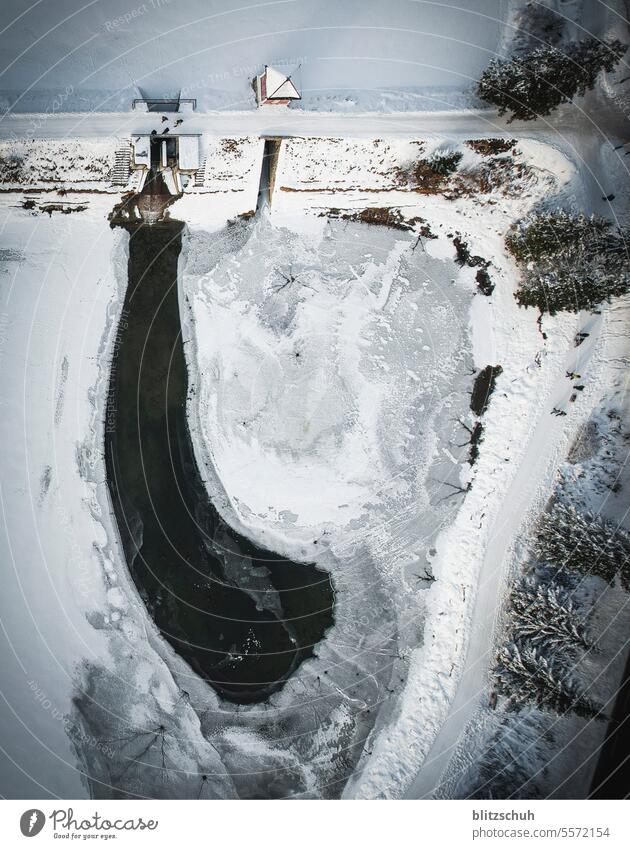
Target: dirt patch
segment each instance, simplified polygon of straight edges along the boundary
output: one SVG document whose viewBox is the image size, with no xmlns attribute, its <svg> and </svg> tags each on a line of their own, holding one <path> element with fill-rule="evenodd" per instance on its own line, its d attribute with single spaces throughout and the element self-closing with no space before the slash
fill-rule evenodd
<svg viewBox="0 0 630 849">
<path fill-rule="evenodd" d="M 444 192 L 445 198 L 454 199 L 498 192 L 506 196 L 515 191 L 521 191 L 532 176 L 531 170 L 522 162 L 518 162 L 511 156 L 493 156 L 486 159 L 475 167 L 460 171 L 452 177 Z"/>
<path fill-rule="evenodd" d="M 385 226 L 404 231 L 410 231 L 418 229 L 420 235 L 426 238 L 438 238 L 431 231 L 429 226 L 424 219 L 418 216 L 411 218 L 405 218 L 399 208 L 393 207 L 372 207 L 360 210 L 350 211 L 344 211 L 338 208 L 332 208 L 325 212 L 320 213 L 320 217 L 326 217 L 348 221 L 360 222 L 372 225 Z"/>
<path fill-rule="evenodd" d="M 113 151 L 108 140 L 76 140 L 34 139 L 0 143 L 0 183 L 23 185 L 61 183 L 59 182 L 74 183 L 85 181 L 108 181 L 113 164 Z"/>
<path fill-rule="evenodd" d="M 481 156 L 492 156 L 513 150 L 517 142 L 515 139 L 502 139 L 496 138 L 494 139 L 483 139 L 467 140 L 465 144 Z"/>
<path fill-rule="evenodd" d="M 32 198 L 26 198 L 22 204 L 22 208 L 26 210 L 30 210 L 34 213 L 46 213 L 51 217 L 53 212 L 58 212 L 65 215 L 77 212 L 81 212 L 88 209 L 88 204 L 66 204 L 58 202 L 45 203 L 38 205 L 36 201 Z"/>
<path fill-rule="evenodd" d="M 12 154 L 7 157 L 0 157 L 0 181 L 7 183 L 19 183 L 24 180 L 23 157 L 17 154 Z"/>
<path fill-rule="evenodd" d="M 362 192 L 379 193 L 396 191 L 425 195 L 440 195 L 449 200 L 495 194 L 508 195 L 527 190 L 535 180 L 534 171 L 512 154 L 493 155 L 493 148 L 483 147 L 483 157 L 471 166 L 461 167 L 462 151 L 438 151 L 428 156 L 421 156 L 406 163 L 386 166 L 382 157 L 373 165 L 369 172 L 377 179 L 373 186 L 369 177 L 349 183 L 342 179 L 336 180 L 330 179 L 329 185 L 322 185 L 320 174 L 309 174 L 293 186 L 282 185 L 279 189 L 284 192 L 305 192 L 337 194 L 344 192 Z M 498 150 L 507 143 L 504 139 L 482 140 L 484 144 L 492 144 Z M 341 163 L 349 175 L 354 169 L 348 169 L 347 161 Z M 332 166 L 329 162 L 326 173 L 330 173 Z M 478 144 L 472 140 L 466 144 Z"/>
<path fill-rule="evenodd" d="M 221 140 L 221 149 L 226 153 L 232 154 L 236 158 L 243 156 L 242 146 L 245 139 L 233 138 L 225 138 Z"/>
<path fill-rule="evenodd" d="M 444 189 L 452 174 L 456 171 L 463 156 L 462 152 L 438 152 L 427 158 L 415 160 L 411 165 L 404 167 L 397 167 L 393 172 L 394 181 L 397 188 L 403 188 L 407 190 L 424 194 L 434 194 L 439 193 Z"/>
</svg>

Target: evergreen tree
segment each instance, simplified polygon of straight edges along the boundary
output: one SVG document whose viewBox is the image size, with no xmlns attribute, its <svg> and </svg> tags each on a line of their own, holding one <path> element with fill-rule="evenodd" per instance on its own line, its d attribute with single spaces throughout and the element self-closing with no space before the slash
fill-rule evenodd
<svg viewBox="0 0 630 849">
<path fill-rule="evenodd" d="M 548 658 L 539 647 L 517 642 L 511 642 L 501 648 L 498 658 L 498 665 L 495 671 L 495 683 L 498 692 L 507 697 L 512 708 L 520 707 L 532 702 L 540 708 L 563 714 L 571 711 L 585 718 L 597 717 L 600 713 L 599 708 L 586 696 L 580 690 L 572 677 L 563 670 L 561 662 L 554 658 Z"/>
<path fill-rule="evenodd" d="M 478 95 L 483 99 L 499 107 L 499 114 L 511 111 L 510 121 L 516 119 L 530 120 L 549 114 L 560 105 L 593 88 L 600 70 L 612 71 L 625 52 L 626 46 L 617 40 L 602 42 L 592 38 L 565 47 L 564 51 L 547 44 L 509 60 L 494 59 L 483 73 L 478 85 Z"/>
<path fill-rule="evenodd" d="M 506 247 L 522 267 L 523 280 L 516 294 L 517 301 L 523 306 L 536 306 L 542 312 L 556 313 L 561 310 L 574 311 L 590 308 L 630 291 L 630 230 L 614 229 L 611 222 L 596 216 L 572 215 L 564 211 L 536 213 L 516 224 L 506 238 Z"/>
<path fill-rule="evenodd" d="M 584 574 L 595 574 L 610 584 L 618 574 L 624 590 L 630 591 L 630 535 L 625 531 L 586 512 L 578 512 L 573 506 L 557 501 L 551 511 L 543 516 L 540 521 L 535 546 L 535 553 L 540 559 L 549 561 Z"/>
<path fill-rule="evenodd" d="M 520 642 L 527 641 L 533 645 L 538 645 L 550 650 L 560 650 L 573 655 L 578 648 L 589 648 L 592 644 L 583 615 L 567 590 L 557 583 L 543 584 L 531 576 L 519 582 L 512 593 L 509 612 L 514 638 Z"/>
</svg>

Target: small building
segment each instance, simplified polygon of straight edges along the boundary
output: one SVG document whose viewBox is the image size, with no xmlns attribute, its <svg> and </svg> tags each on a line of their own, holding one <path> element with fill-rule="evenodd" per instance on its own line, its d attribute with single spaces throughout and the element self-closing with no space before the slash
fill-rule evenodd
<svg viewBox="0 0 630 849">
<path fill-rule="evenodd" d="M 301 95 L 292 81 L 290 76 L 278 71 L 270 66 L 265 66 L 264 72 L 255 78 L 255 88 L 257 101 L 258 105 L 288 105 L 292 100 L 301 100 Z"/>
<path fill-rule="evenodd" d="M 132 137 L 132 146 L 131 168 L 142 172 L 140 183 L 140 189 L 150 173 L 160 173 L 171 194 L 178 194 L 200 166 L 199 144 L 200 136 L 196 134 L 159 134 L 155 131 L 150 135 L 139 135 Z"/>
</svg>

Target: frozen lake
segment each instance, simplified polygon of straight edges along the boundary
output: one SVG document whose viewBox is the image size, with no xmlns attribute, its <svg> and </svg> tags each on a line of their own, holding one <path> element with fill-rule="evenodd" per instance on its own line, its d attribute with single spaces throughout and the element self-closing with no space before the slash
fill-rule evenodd
<svg viewBox="0 0 630 849">
<path fill-rule="evenodd" d="M 231 0 L 147 0 L 143 3 L 115 0 L 84 5 L 80 0 L 62 0 L 26 11 L 22 0 L 9 0 L 4 4 L 6 25 L 0 37 L 0 92 L 5 91 L 4 106 L 19 111 L 113 110 L 130 107 L 131 100 L 143 93 L 157 96 L 182 90 L 185 96 L 198 98 L 200 107 L 247 108 L 254 105 L 250 80 L 266 62 L 291 71 L 301 65 L 296 78 L 305 95 L 305 105 L 331 94 L 350 91 L 363 108 L 371 108 L 373 90 L 417 88 L 464 89 L 475 79 L 496 50 L 508 0 L 477 0 L 471 3 L 395 0 L 385 3 L 368 0 L 323 0 L 315 5 L 309 0 L 283 0 L 245 4 Z"/>
</svg>

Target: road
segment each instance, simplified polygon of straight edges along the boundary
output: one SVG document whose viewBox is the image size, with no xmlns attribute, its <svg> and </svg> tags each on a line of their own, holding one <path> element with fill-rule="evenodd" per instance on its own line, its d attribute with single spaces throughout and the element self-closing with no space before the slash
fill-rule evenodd
<svg viewBox="0 0 630 849">
<path fill-rule="evenodd" d="M 472 133 L 502 132 L 506 130 L 506 123 L 491 110 L 474 112 L 384 113 L 347 116 L 333 113 L 312 113 L 280 107 L 271 107 L 247 112 L 192 113 L 181 117 L 185 119 L 177 131 L 189 134 L 204 134 L 220 136 L 247 135 L 296 136 L 302 135 L 328 137 L 339 135 L 359 137 L 413 137 L 419 134 L 439 134 L 442 138 L 450 132 L 459 132 L 463 128 Z M 150 133 L 152 129 L 161 127 L 160 114 L 129 111 L 125 113 L 72 113 L 48 115 L 10 114 L 0 120 L 0 138 L 48 138 L 125 136 Z"/>
</svg>

